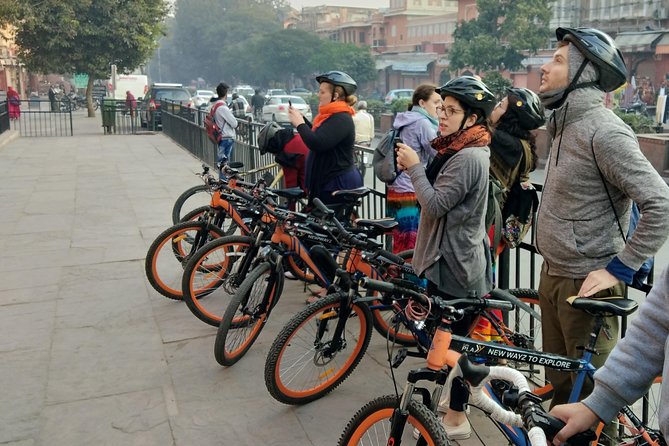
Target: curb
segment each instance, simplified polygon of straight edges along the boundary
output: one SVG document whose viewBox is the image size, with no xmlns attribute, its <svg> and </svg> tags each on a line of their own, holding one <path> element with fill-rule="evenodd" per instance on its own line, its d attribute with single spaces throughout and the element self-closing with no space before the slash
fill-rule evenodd
<svg viewBox="0 0 669 446">
<path fill-rule="evenodd" d="M 19 137 L 20 135 L 19 131 L 15 130 L 8 130 L 0 134 L 0 148 L 6 145 L 10 142 Z"/>
</svg>

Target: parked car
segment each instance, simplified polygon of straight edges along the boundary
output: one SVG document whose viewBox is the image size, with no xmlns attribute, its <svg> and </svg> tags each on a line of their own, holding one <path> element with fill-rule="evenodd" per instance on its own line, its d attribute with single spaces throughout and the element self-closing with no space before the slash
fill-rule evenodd
<svg viewBox="0 0 669 446">
<path fill-rule="evenodd" d="M 280 123 L 289 123 L 288 110 L 289 102 L 304 115 L 307 119 L 311 120 L 312 116 L 311 109 L 304 99 L 298 96 L 288 95 L 275 95 L 267 98 L 266 102 L 263 108 L 263 119 L 265 122 L 274 121 Z"/>
<path fill-rule="evenodd" d="M 191 117 L 192 113 L 190 109 L 192 104 L 190 92 L 180 84 L 155 83 L 150 86 L 148 91 L 141 103 L 140 110 L 140 119 L 142 127 L 150 127 L 155 128 L 162 125 L 161 114 L 161 104 L 163 100 L 167 100 L 181 103 L 182 107 L 179 109 L 181 113 Z"/>
<path fill-rule="evenodd" d="M 210 99 L 217 95 L 213 91 L 207 90 L 196 90 L 194 95 L 192 97 L 193 107 L 198 108 L 205 107 L 209 103 Z"/>
<path fill-rule="evenodd" d="M 385 97 L 384 101 L 386 105 L 390 105 L 394 100 L 401 99 L 411 99 L 413 95 L 414 89 L 395 89 L 389 91 Z"/>
<path fill-rule="evenodd" d="M 273 96 L 284 95 L 288 95 L 288 93 L 283 89 L 268 89 L 267 92 L 266 96 Z"/>
<path fill-rule="evenodd" d="M 296 96 L 303 97 L 301 98 L 307 99 L 311 97 L 312 96 L 312 92 L 304 88 L 294 88 L 291 92 L 290 94 Z"/>
<path fill-rule="evenodd" d="M 230 95 L 233 93 L 237 93 L 244 96 L 250 97 L 254 95 L 256 90 L 252 87 L 248 85 L 241 85 L 234 87 L 230 93 L 228 94 Z"/>
</svg>

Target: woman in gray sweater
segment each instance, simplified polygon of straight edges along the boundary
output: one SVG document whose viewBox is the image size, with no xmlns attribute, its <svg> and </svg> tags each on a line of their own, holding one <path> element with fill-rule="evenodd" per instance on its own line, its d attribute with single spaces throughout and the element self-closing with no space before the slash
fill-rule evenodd
<svg viewBox="0 0 669 446">
<path fill-rule="evenodd" d="M 487 202 L 491 132 L 487 120 L 495 104 L 495 97 L 480 80 L 469 76 L 463 76 L 452 80 L 438 90 L 444 102 L 439 111 L 439 135 L 431 145 L 438 153 L 426 169 L 421 163 L 418 154 L 409 146 L 399 142 L 397 152 L 398 167 L 407 172 L 411 179 L 421 211 L 412 265 L 417 273 L 428 279 L 428 293 L 450 299 L 466 297 L 474 293 L 481 297 L 491 290 L 490 251 L 484 222 Z M 453 385 L 448 411 L 443 420 L 449 439 L 454 440 L 468 438 L 472 431 L 464 411 L 468 393 L 464 383 L 457 381 Z M 464 318 L 451 326 L 454 334 L 467 335 L 470 329 L 472 318 Z"/>
</svg>

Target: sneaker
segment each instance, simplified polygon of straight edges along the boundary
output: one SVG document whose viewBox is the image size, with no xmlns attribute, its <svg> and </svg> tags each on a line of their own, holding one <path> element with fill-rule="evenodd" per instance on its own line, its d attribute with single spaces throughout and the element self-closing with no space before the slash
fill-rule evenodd
<svg viewBox="0 0 669 446">
<path fill-rule="evenodd" d="M 442 417 L 442 423 L 447 434 L 448 440 L 461 440 L 470 438 L 471 434 L 471 426 L 469 420 L 467 420 L 463 423 L 459 425 L 455 426 L 451 426 L 444 423 Z"/>
<path fill-rule="evenodd" d="M 284 274 L 285 277 L 290 280 L 297 280 L 297 277 L 290 271 L 285 271 Z"/>
</svg>

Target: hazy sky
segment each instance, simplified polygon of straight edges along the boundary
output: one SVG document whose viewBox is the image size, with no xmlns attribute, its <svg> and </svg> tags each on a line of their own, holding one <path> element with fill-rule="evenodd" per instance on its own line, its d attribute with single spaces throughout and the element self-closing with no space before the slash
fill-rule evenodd
<svg viewBox="0 0 669 446">
<path fill-rule="evenodd" d="M 342 6 L 353 6 L 373 8 L 388 7 L 390 2 L 387 0 L 289 0 L 289 2 L 295 9 L 299 10 L 305 6 L 319 6 L 323 5 Z"/>
</svg>

